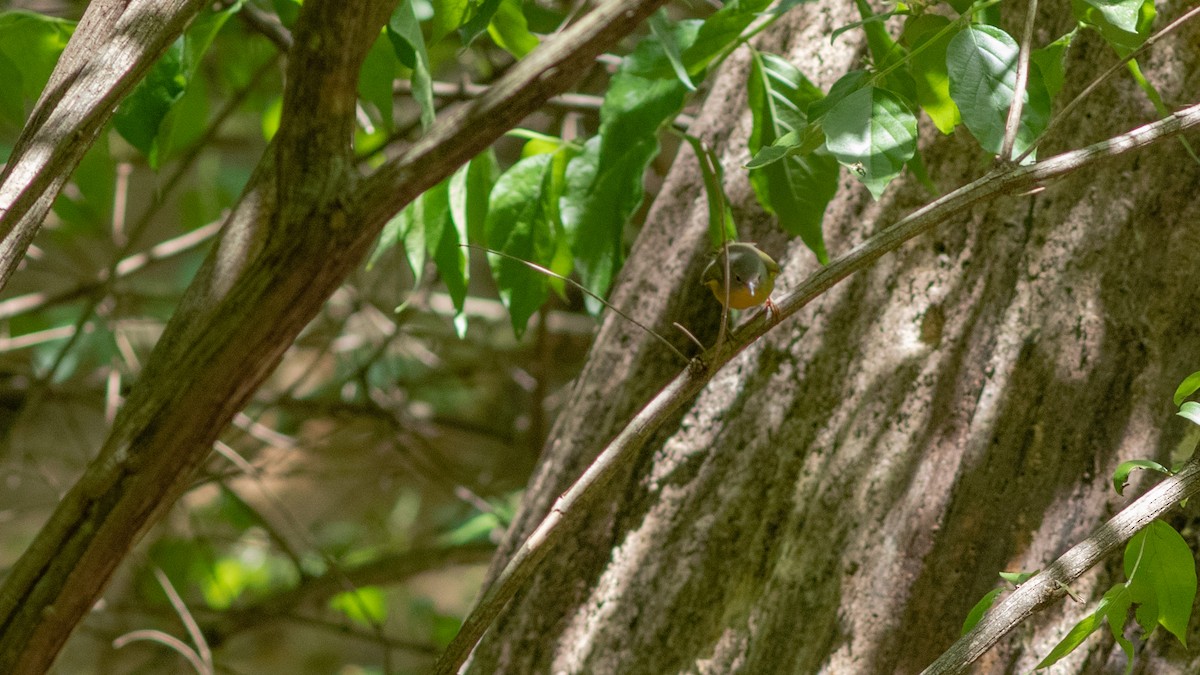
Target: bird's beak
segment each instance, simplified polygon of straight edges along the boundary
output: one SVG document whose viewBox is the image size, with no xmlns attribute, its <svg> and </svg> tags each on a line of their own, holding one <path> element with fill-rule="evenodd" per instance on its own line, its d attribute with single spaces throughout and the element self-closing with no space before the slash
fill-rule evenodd
<svg viewBox="0 0 1200 675">
<path fill-rule="evenodd" d="M 750 296 L 755 297 L 757 288 L 759 285 L 759 281 L 749 281 L 747 284 L 747 288 L 749 292 Z"/>
</svg>

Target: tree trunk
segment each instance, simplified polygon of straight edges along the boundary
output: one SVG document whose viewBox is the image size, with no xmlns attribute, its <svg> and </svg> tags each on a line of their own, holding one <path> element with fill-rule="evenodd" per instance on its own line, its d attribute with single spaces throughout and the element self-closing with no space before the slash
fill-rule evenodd
<svg viewBox="0 0 1200 675">
<path fill-rule="evenodd" d="M 1131 499 L 1113 494 L 1109 476 L 1119 462 L 1136 458 L 1168 459 L 1187 427 L 1172 415 L 1171 395 L 1181 378 L 1200 368 L 1195 309 L 1200 303 L 1200 215 L 1194 195 L 1200 172 L 1179 141 L 1047 184 L 1045 191 L 995 200 L 899 249 L 783 322 L 719 372 L 686 411 L 647 445 L 636 468 L 617 479 L 611 498 L 553 551 L 529 587 L 512 602 L 473 655 L 471 672 L 708 673 L 915 673 L 925 667 L 956 638 L 970 607 L 999 582 L 996 572 L 1041 569 Z M 682 367 L 663 347 L 611 313 L 554 432 L 493 571 L 626 420 Z M 613 303 L 668 336 L 676 320 L 712 344 L 720 308 L 698 281 L 705 260 L 707 211 L 695 158 L 684 152 L 665 183 L 615 292 Z M 745 110 L 746 54 L 740 51 L 725 65 L 693 131 L 721 151 L 742 234 L 781 260 L 783 291 L 819 269 L 813 255 L 763 218 L 743 177 L 749 121 Z M 847 2 L 803 6 L 762 37 L 759 48 L 783 54 L 824 89 L 856 64 L 862 50 L 851 31 L 829 46 L 829 31 L 858 19 Z M 1039 614 L 983 657 L 981 672 L 1027 672 L 1085 615 L 1121 571 L 1115 559 L 1072 587 L 1090 606 L 1066 601 Z M 826 215 L 826 238 L 834 257 L 934 197 L 909 176 L 893 185 L 878 203 L 848 177 Z M 1144 94 L 1122 72 L 1085 102 L 1041 151 L 1042 157 L 1107 138 L 1158 117 Z M 1166 101 L 1187 100 L 1199 89 L 1196 26 L 1187 26 L 1140 61 Z M 985 173 L 989 160 L 963 131 L 947 139 L 926 123 L 921 153 L 938 190 L 947 191 Z M 1117 58 L 1093 33 L 1082 33 L 1069 50 L 1065 102 Z M 1125 660 L 1110 638 L 1092 637 L 1057 672 L 1122 672 Z M 1136 664 L 1143 673 L 1195 672 L 1192 659 L 1161 630 Z M 1073 26 L 1064 3 L 1042 3 L 1034 44 L 1046 44 Z M 1176 17 L 1186 3 L 1160 5 L 1160 16 Z"/>
</svg>

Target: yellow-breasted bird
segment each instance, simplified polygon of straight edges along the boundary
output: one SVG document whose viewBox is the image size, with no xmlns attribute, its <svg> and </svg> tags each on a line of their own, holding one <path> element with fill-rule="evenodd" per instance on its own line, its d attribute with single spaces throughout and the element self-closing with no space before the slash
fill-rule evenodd
<svg viewBox="0 0 1200 675">
<path fill-rule="evenodd" d="M 730 280 L 728 287 L 728 307 L 735 309 L 745 309 L 766 303 L 768 311 L 776 311 L 769 297 L 774 287 L 774 281 L 780 270 L 779 265 L 768 255 L 750 243 L 734 242 L 728 244 Z M 708 286 L 723 305 L 726 299 L 726 289 L 724 281 L 725 267 L 724 253 L 720 253 L 705 269 L 702 276 L 702 283 Z"/>
</svg>

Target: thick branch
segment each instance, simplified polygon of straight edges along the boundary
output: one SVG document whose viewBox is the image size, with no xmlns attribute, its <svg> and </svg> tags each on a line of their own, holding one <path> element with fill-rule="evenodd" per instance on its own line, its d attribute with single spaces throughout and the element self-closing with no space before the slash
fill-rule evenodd
<svg viewBox="0 0 1200 675">
<path fill-rule="evenodd" d="M 186 488 L 220 432 L 272 370 L 290 343 L 362 258 L 387 220 L 416 196 L 444 178 L 549 98 L 569 87 L 592 59 L 626 35 L 664 0 L 611 0 L 517 65 L 483 97 L 440 122 L 410 152 L 369 180 L 357 180 L 350 163 L 349 144 L 358 68 L 395 0 L 352 2 L 310 0 L 303 4 L 291 54 L 280 130 L 225 227 L 221 237 L 168 326 L 98 456 L 66 496 L 0 588 L 0 673 L 44 672 L 79 618 L 87 611 L 130 546 Z"/>
<path fill-rule="evenodd" d="M 1182 501 L 1200 492 L 1200 456 L 1194 456 L 1179 473 L 1167 478 L 1094 531 L 1088 538 L 1071 548 L 1047 568 L 1015 590 L 1002 602 L 987 612 L 974 628 L 956 642 L 924 671 L 922 675 L 948 675 L 961 673 L 1004 635 L 1041 608 L 1065 595 L 1064 588 L 1093 566 L 1119 549 L 1138 531 Z"/>
<path fill-rule="evenodd" d="M 1093 165 L 1098 161 L 1147 147 L 1187 130 L 1200 127 L 1200 105 L 1193 105 L 1170 117 L 1084 149 L 1065 153 L 1027 167 L 999 169 L 929 204 L 877 234 L 828 265 L 776 303 L 780 319 L 769 318 L 764 311 L 732 335 L 724 346 L 703 356 L 710 366 L 696 363 L 674 379 L 629 422 L 580 477 L 554 504 L 538 526 L 514 553 L 498 577 L 465 620 L 462 628 L 438 663 L 438 674 L 456 673 L 482 635 L 512 597 L 526 585 L 548 553 L 603 494 L 609 482 L 635 460 L 644 443 L 667 420 L 701 391 L 715 371 L 785 317 L 791 316 L 841 280 L 862 269 L 905 242 L 973 206 L 1004 194 L 1028 189 L 1040 183 Z"/>
<path fill-rule="evenodd" d="M 204 5 L 206 0 L 109 0 L 90 4 L 42 94 L 0 178 L 0 288 L 4 287 L 19 263 L 59 191 L 112 114 L 118 101 L 127 94 Z"/>
</svg>

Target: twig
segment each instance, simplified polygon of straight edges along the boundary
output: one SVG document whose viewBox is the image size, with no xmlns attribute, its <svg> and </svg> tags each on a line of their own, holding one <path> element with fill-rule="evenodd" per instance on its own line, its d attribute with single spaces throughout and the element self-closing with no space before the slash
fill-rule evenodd
<svg viewBox="0 0 1200 675">
<path fill-rule="evenodd" d="M 1008 162 L 1012 155 L 1015 143 L 1019 130 L 1028 78 L 1032 34 L 1037 11 L 1037 0 L 1028 0 L 1024 29 L 1019 51 L 1016 77 L 1013 96 L 1006 122 L 1005 131 L 999 156 L 1001 162 Z"/>
<path fill-rule="evenodd" d="M 213 673 L 212 654 L 202 632 L 188 608 L 171 583 L 169 579 L 160 568 L 154 567 L 153 571 L 155 576 L 186 629 L 194 644 L 198 656 L 205 665 L 208 673 Z"/>
<path fill-rule="evenodd" d="M 438 662 L 437 672 L 443 675 L 455 673 L 507 602 L 529 581 L 547 555 L 601 495 L 612 479 L 638 457 L 638 451 L 660 426 L 703 389 L 712 375 L 708 369 L 687 369 L 670 382 L 624 427 L 568 490 L 554 502 L 549 512 L 514 554 L 466 618 L 461 629 Z M 811 276 L 776 304 L 780 320 L 792 315 L 840 281 L 862 269 L 905 242 L 977 204 L 1094 165 L 1095 163 L 1155 144 L 1189 129 L 1200 128 L 1200 103 L 1184 109 L 1167 118 L 1080 150 L 1064 153 L 1029 166 L 1000 168 L 938 199 L 873 236 Z M 764 311 L 735 332 L 727 348 L 705 355 L 716 368 L 726 363 L 779 322 L 770 320 Z"/>
</svg>

